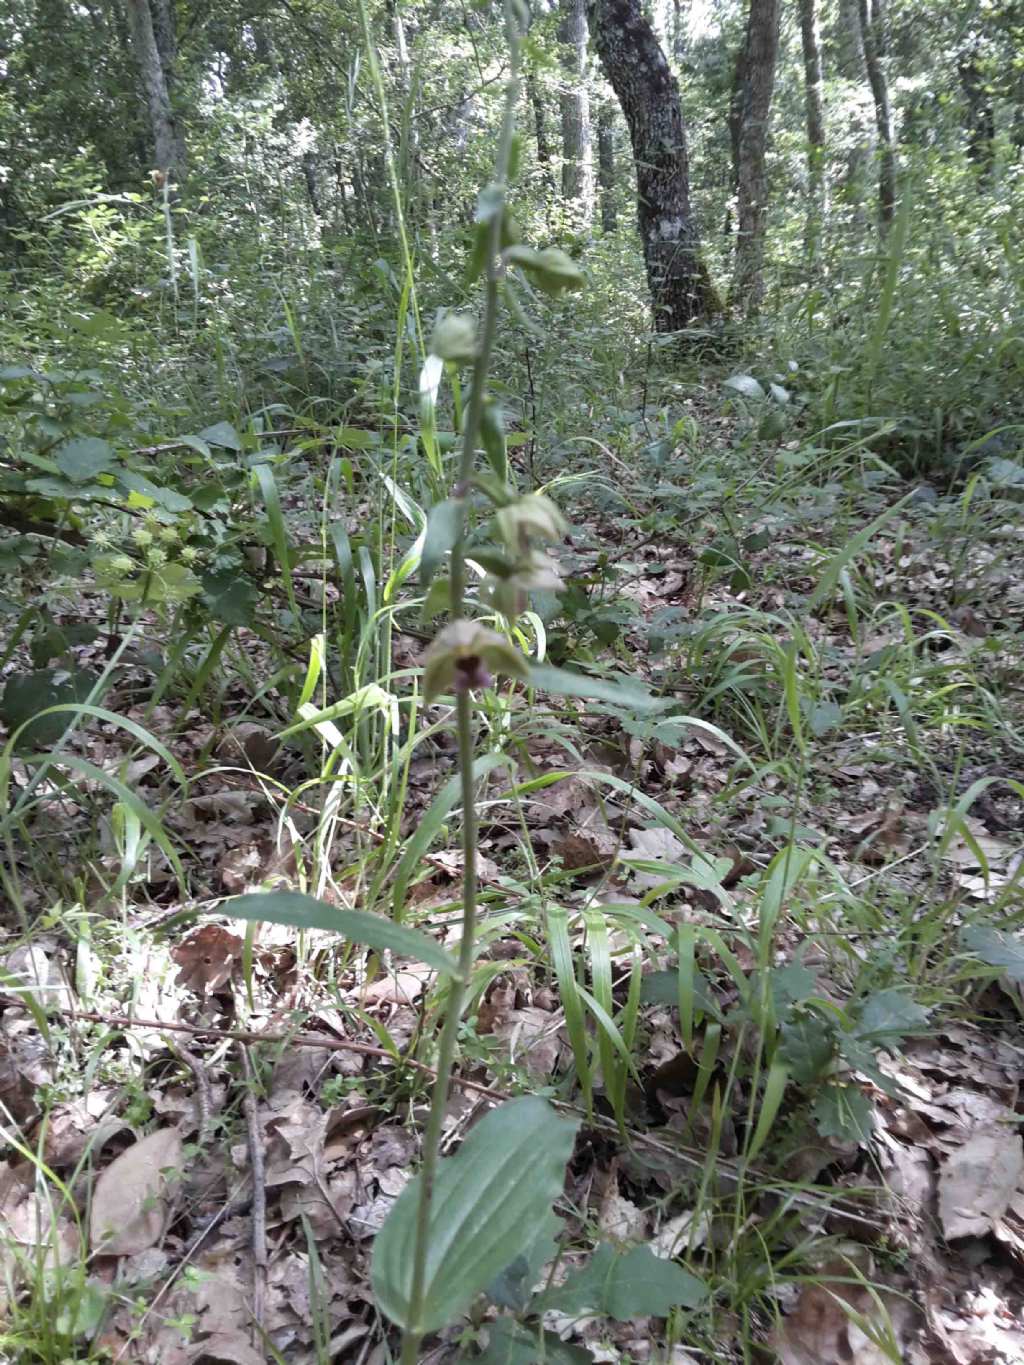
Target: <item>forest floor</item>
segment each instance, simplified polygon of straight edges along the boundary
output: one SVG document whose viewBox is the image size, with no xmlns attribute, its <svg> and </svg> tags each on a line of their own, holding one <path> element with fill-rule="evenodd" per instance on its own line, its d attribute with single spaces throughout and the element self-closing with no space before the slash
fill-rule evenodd
<svg viewBox="0 0 1024 1365">
<path fill-rule="evenodd" d="M 516 689 L 481 713 L 487 748 L 509 757 L 480 783 L 482 943 L 444 1142 L 449 1152 L 498 1094 L 544 1093 L 579 1108 L 581 1070 L 595 1093 L 566 1178 L 562 1246 L 543 1300 L 521 1284 L 491 1295 L 527 1325 L 488 1331 L 489 1311 L 431 1339 L 424 1361 L 700 1361 L 998 1364 L 1024 1360 L 1024 1149 L 1021 1138 L 1024 833 L 1024 505 L 1016 488 L 897 481 L 857 454 L 842 461 L 798 441 L 766 451 L 735 424 L 697 410 L 699 443 L 637 428 L 602 475 L 623 496 L 589 499 L 559 555 L 571 592 L 547 639 L 556 662 L 614 667 L 674 701 L 667 718 L 639 718 L 613 703 L 530 698 Z M 261 695 L 264 645 L 241 635 L 251 672 L 222 679 L 218 712 L 146 700 L 146 675 L 128 668 L 103 706 L 146 728 L 191 774 L 186 795 L 169 800 L 161 757 L 104 720 L 77 734 L 78 755 L 148 801 L 182 858 L 188 895 L 151 839 L 128 882 L 109 894 L 132 839 L 146 843 L 128 805 L 93 838 L 92 865 L 77 865 L 77 895 L 55 903 L 46 869 L 82 846 L 84 806 L 49 778 L 19 857 L 33 935 L 5 954 L 1 1092 L 14 1157 L 3 1170 L 6 1359 L 124 1361 L 385 1362 L 395 1343 L 376 1311 L 367 1273 L 373 1238 L 416 1165 L 438 995 L 430 967 L 340 952 L 328 935 L 262 927 L 257 937 L 217 913 L 221 898 L 271 886 L 310 886 L 310 866 L 330 869 L 315 890 L 338 905 L 384 904 L 413 845 L 406 916 L 447 945 L 460 935 L 458 822 L 436 802 L 456 763 L 444 706 L 423 715 L 394 832 L 382 821 L 371 772 L 354 801 L 332 811 L 306 746 L 277 739 L 286 722 Z M 558 1293 L 599 1243 L 678 1257 L 694 1278 L 692 1301 L 655 1315 L 640 1294 L 625 1312 L 596 1290 Z M 569 1003 L 550 950 L 552 906 L 563 915 L 581 994 Z M 391 670 L 421 666 L 423 632 L 394 630 Z M 589 1059 L 573 1046 L 570 1014 L 581 1005 L 592 1027 Z M 99 1254 L 86 1255 L 87 1230 L 115 1229 Z M 175 1186 L 155 1186 L 154 1172 L 181 1165 Z M 181 910 L 203 911 L 201 928 L 175 922 Z M 53 1314 L 52 1277 L 63 1277 L 61 1314 Z M 40 1273 L 18 1283 L 26 1254 Z"/>
</svg>

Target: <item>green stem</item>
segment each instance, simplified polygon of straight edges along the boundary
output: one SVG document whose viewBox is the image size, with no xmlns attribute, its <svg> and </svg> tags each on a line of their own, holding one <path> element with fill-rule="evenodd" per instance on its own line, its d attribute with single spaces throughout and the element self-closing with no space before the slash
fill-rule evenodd
<svg viewBox="0 0 1024 1365">
<path fill-rule="evenodd" d="M 477 906 L 476 842 L 477 838 L 474 779 L 474 733 L 471 697 L 466 689 L 456 694 L 456 722 L 463 815 L 463 926 L 456 977 L 451 980 L 439 1045 L 436 1076 L 424 1138 L 407 1327 L 403 1337 L 400 1365 L 416 1365 L 423 1332 L 418 1328 L 423 1316 L 433 1192 L 439 1164 L 442 1128 L 458 1041 L 458 1034 L 474 959 Z M 512 1 L 506 3 L 506 27 L 510 51 L 510 68 L 495 170 L 495 182 L 502 192 L 502 203 L 490 223 L 482 335 L 473 370 L 472 384 L 454 493 L 459 505 L 459 530 L 451 557 L 451 614 L 454 619 L 462 615 L 465 592 L 465 505 L 474 466 L 491 356 L 497 327 L 499 266 L 504 198 L 512 152 L 521 36 Z"/>
</svg>

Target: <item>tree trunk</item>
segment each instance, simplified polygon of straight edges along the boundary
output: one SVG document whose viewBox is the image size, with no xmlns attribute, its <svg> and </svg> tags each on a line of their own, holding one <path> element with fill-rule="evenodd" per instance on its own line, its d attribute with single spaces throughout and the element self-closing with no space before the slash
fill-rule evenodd
<svg viewBox="0 0 1024 1365">
<path fill-rule="evenodd" d="M 738 193 L 739 181 L 740 147 L 743 119 L 744 90 L 747 83 L 746 66 L 749 41 L 749 16 L 744 29 L 744 36 L 738 47 L 733 64 L 733 77 L 727 119 L 730 147 L 730 181 L 731 197 L 727 207 L 723 227 L 724 236 L 729 236 L 733 227 L 733 206 Z"/>
<path fill-rule="evenodd" d="M 840 74 L 853 88 L 847 101 L 851 126 L 849 135 L 850 149 L 847 159 L 847 170 L 845 181 L 846 194 L 855 207 L 855 216 L 859 216 L 864 193 L 864 185 L 875 141 L 870 126 L 870 115 L 861 100 L 866 74 L 866 63 L 858 0 L 839 0 L 838 49 Z"/>
<path fill-rule="evenodd" d="M 823 70 L 817 13 L 815 0 L 799 0 L 804 79 L 809 191 L 809 203 L 806 231 L 807 256 L 813 261 L 820 235 L 821 225 L 827 211 L 827 191 L 825 175 L 825 127 L 823 93 Z"/>
<path fill-rule="evenodd" d="M 616 185 L 614 135 L 614 112 L 612 104 L 604 100 L 599 108 L 597 125 L 598 143 L 598 172 L 599 178 L 602 228 L 605 233 L 615 232 L 617 228 L 617 212 L 615 198 Z"/>
<path fill-rule="evenodd" d="M 639 0 L 590 0 L 590 12 L 597 51 L 603 68 L 621 106 L 630 133 L 637 181 L 638 221 L 656 330 L 666 332 L 684 329 L 695 320 L 720 310 L 721 306 L 700 253 L 699 234 L 690 207 L 688 154 L 677 85 Z"/>
<path fill-rule="evenodd" d="M 756 312 L 764 298 L 763 264 L 767 216 L 766 148 L 779 43 L 780 0 L 751 0 L 747 37 L 738 166 L 736 259 L 733 292 L 748 314 Z"/>
<path fill-rule="evenodd" d="M 156 169 L 164 175 L 174 178 L 182 167 L 182 148 L 171 104 L 166 76 L 154 30 L 153 14 L 149 0 L 125 0 L 131 30 L 133 47 L 140 74 L 148 108 Z"/>
<path fill-rule="evenodd" d="M 559 29 L 563 74 L 563 88 L 560 96 L 563 156 L 562 165 L 562 194 L 571 207 L 577 226 L 587 229 L 592 221 L 594 204 L 594 185 L 589 94 L 586 69 L 587 35 L 586 0 L 561 0 L 561 19 Z"/>
<path fill-rule="evenodd" d="M 533 112 L 537 162 L 544 182 L 553 192 L 555 188 L 555 181 L 552 167 L 553 161 L 552 151 L 547 129 L 547 113 L 544 102 L 543 91 L 538 83 L 535 73 L 531 71 L 527 74 L 526 81 L 527 93 Z"/>
<path fill-rule="evenodd" d="M 991 91 L 979 67 L 979 49 L 976 42 L 959 56 L 957 67 L 961 87 L 967 106 L 967 156 L 977 169 L 980 189 L 990 178 L 994 160 L 995 123 Z"/>
<path fill-rule="evenodd" d="M 876 125 L 879 141 L 879 213 L 883 232 L 887 231 L 894 218 L 897 193 L 895 154 L 893 145 L 892 124 L 887 80 L 881 59 L 884 53 L 884 18 L 880 0 L 867 0 L 859 0 L 859 12 L 866 69 L 874 104 Z"/>
</svg>

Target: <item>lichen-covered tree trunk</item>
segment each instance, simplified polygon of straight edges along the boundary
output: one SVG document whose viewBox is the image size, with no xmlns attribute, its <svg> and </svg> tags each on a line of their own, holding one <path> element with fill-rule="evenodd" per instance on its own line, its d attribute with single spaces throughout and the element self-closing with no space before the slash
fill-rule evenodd
<svg viewBox="0 0 1024 1365">
<path fill-rule="evenodd" d="M 586 66 L 587 38 L 586 0 L 561 0 L 561 16 L 559 32 L 563 74 L 563 83 L 560 99 L 562 131 L 562 193 L 569 206 L 577 227 L 588 228 L 592 220 L 594 207 L 594 181 L 590 105 Z"/>
<path fill-rule="evenodd" d="M 656 331 L 676 331 L 719 310 L 721 306 L 700 253 L 699 233 L 690 206 L 688 153 L 676 82 L 639 0 L 590 0 L 590 16 L 598 57 L 622 109 L 630 133 L 637 181 L 638 222 Z"/>
<path fill-rule="evenodd" d="M 763 268 L 768 200 L 766 165 L 766 151 L 779 41 L 780 0 L 750 0 L 743 87 L 741 95 L 741 117 L 737 173 L 737 237 L 733 294 L 748 314 L 758 310 L 764 296 Z"/>
<path fill-rule="evenodd" d="M 133 48 L 140 75 L 148 109 L 156 169 L 165 175 L 174 178 L 182 168 L 182 144 L 179 138 L 169 93 L 166 75 L 156 39 L 150 0 L 125 0 L 131 31 Z"/>
<path fill-rule="evenodd" d="M 825 124 L 823 90 L 823 70 L 816 0 L 799 0 L 802 51 L 804 72 L 805 112 L 809 185 L 809 203 L 806 232 L 806 242 L 809 258 L 815 256 L 822 221 L 827 211 L 827 190 L 825 174 Z"/>
<path fill-rule="evenodd" d="M 617 213 L 615 196 L 616 178 L 614 135 L 614 111 L 611 102 L 603 101 L 599 108 L 597 124 L 598 156 L 598 175 L 600 191 L 601 221 L 603 231 L 607 233 L 614 232 L 617 227 Z"/>
<path fill-rule="evenodd" d="M 887 80 L 882 62 L 884 51 L 884 17 L 880 0 L 864 0 L 858 0 L 865 64 L 874 105 L 876 126 L 879 142 L 879 213 L 883 232 L 887 230 L 894 218 L 897 192 L 895 151 L 893 144 L 892 122 Z"/>
</svg>

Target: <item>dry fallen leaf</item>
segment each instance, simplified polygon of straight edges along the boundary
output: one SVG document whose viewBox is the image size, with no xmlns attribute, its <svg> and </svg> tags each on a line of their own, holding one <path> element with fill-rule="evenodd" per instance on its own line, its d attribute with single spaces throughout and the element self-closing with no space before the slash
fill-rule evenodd
<svg viewBox="0 0 1024 1365">
<path fill-rule="evenodd" d="M 242 938 L 217 925 L 205 925 L 195 931 L 173 949 L 171 955 L 180 968 L 174 983 L 202 996 L 216 990 L 228 981 L 242 956 L 243 944 Z"/>
<path fill-rule="evenodd" d="M 1024 1143 L 1020 1135 L 1002 1128 L 977 1132 L 944 1163 L 939 1176 L 939 1211 L 944 1233 L 950 1239 L 968 1236 L 983 1236 L 992 1231 L 994 1225 L 1006 1211 L 1024 1173 Z"/>
<path fill-rule="evenodd" d="M 773 1341 L 781 1365 L 868 1365 L 892 1365 L 893 1356 L 857 1326 L 847 1311 L 858 1316 L 880 1334 L 890 1326 L 897 1340 L 910 1336 L 917 1311 L 905 1300 L 885 1292 L 872 1294 L 868 1289 L 839 1283 L 829 1285 L 810 1283 L 804 1287 L 794 1309 L 784 1320 Z M 878 1309 L 884 1305 L 884 1316 Z M 849 1275 L 848 1267 L 841 1270 Z"/>
<path fill-rule="evenodd" d="M 182 1139 L 177 1129 L 163 1128 L 149 1134 L 121 1153 L 100 1175 L 94 1188 L 90 1216 L 90 1243 L 94 1252 L 107 1255 L 132 1255 L 156 1244 L 164 1234 L 169 1216 L 168 1184 L 183 1165 Z"/>
</svg>

